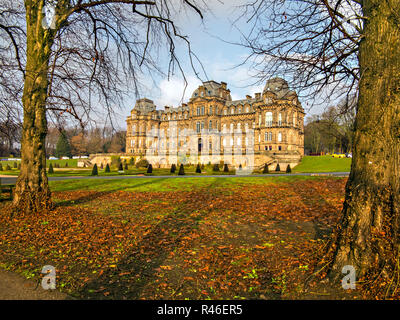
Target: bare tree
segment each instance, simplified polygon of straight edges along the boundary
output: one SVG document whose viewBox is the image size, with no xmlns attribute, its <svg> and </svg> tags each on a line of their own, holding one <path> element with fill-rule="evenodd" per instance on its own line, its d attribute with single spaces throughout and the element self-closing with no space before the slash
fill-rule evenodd
<svg viewBox="0 0 400 320">
<path fill-rule="evenodd" d="M 21 1 L 5 0 L 0 4 L 0 61 L 3 72 L 0 85 L 1 94 L 6 95 L 10 103 L 7 108 L 15 108 L 14 104 L 22 103 L 23 115 L 22 146 L 21 150 L 22 160 L 21 171 L 15 188 L 14 207 L 21 212 L 32 212 L 52 207 L 52 203 L 45 170 L 45 141 L 47 130 L 47 115 L 57 124 L 63 116 L 68 115 L 77 120 L 83 128 L 92 117 L 100 112 L 110 121 L 113 109 L 118 106 L 127 90 L 138 93 L 143 75 L 156 72 L 168 75 L 178 71 L 185 75 L 175 50 L 177 40 L 186 43 L 190 61 L 196 58 L 191 49 L 189 41 L 180 31 L 173 20 L 185 9 L 194 10 L 203 18 L 199 6 L 194 1 L 152 0 L 145 1 L 133 0 L 31 0 Z M 156 57 L 169 55 L 169 67 L 165 73 L 159 66 Z M 99 110 L 98 105 L 104 106 L 104 110 Z"/>
<path fill-rule="evenodd" d="M 350 176 L 347 183 L 345 200 L 342 212 L 342 218 L 329 249 L 326 263 L 328 274 L 335 278 L 341 275 L 342 266 L 353 265 L 359 278 L 373 273 L 394 281 L 388 282 L 394 284 L 399 282 L 399 267 L 398 263 L 400 226 L 400 93 L 399 89 L 400 77 L 400 0 L 365 0 L 361 1 L 339 0 L 302 0 L 298 1 L 258 0 L 245 7 L 255 25 L 246 44 L 252 51 L 261 76 L 266 76 L 272 72 L 288 73 L 294 82 L 304 88 L 314 87 L 313 93 L 329 88 L 331 93 L 340 88 L 348 92 L 357 88 L 357 103 L 354 135 L 353 158 Z M 393 292 L 397 290 L 397 284 L 385 289 Z"/>
</svg>

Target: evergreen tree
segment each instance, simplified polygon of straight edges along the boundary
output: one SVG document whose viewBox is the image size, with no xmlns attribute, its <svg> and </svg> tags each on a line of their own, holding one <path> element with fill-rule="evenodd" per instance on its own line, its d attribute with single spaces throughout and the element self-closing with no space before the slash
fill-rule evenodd
<svg viewBox="0 0 400 320">
<path fill-rule="evenodd" d="M 239 171 L 242 171 L 242 165 L 240 163 L 238 170 L 239 168 Z"/>
<path fill-rule="evenodd" d="M 66 132 L 61 132 L 59 138 L 57 142 L 56 147 L 55 155 L 59 158 L 63 157 L 64 156 L 70 157 L 72 156 L 71 151 L 71 147 L 68 139 L 65 133 Z"/>
<path fill-rule="evenodd" d="M 184 168 L 183 164 L 181 164 L 179 170 L 178 175 L 185 175 Z"/>
<path fill-rule="evenodd" d="M 292 171 L 290 165 L 291 164 L 288 164 L 286 169 L 286 173 L 291 173 Z"/>
<path fill-rule="evenodd" d="M 66 162 L 65 165 L 66 169 L 68 166 L 68 162 Z"/>
<path fill-rule="evenodd" d="M 108 163 L 107 164 L 105 170 L 106 173 L 110 173 L 110 167 Z"/>
<path fill-rule="evenodd" d="M 126 162 L 125 161 L 124 170 L 128 170 L 128 163 Z"/>
<path fill-rule="evenodd" d="M 229 168 L 227 164 L 224 164 L 224 170 L 223 171 L 225 172 L 229 172 Z"/>
<path fill-rule="evenodd" d="M 52 163 L 50 163 L 48 171 L 49 175 L 50 174 L 54 173 L 54 171 Z"/>
<path fill-rule="evenodd" d="M 1 163 L 0 164 L 0 171 L 3 171 L 3 167 Z"/>
<path fill-rule="evenodd" d="M 101 169 L 103 169 L 104 168 L 103 163 L 101 163 L 100 168 Z"/>
<path fill-rule="evenodd" d="M 276 167 L 275 171 L 278 171 L 276 172 L 280 171 L 280 167 L 279 162 Z"/>
<path fill-rule="evenodd" d="M 170 171 L 171 173 L 175 173 L 176 169 L 176 165 L 174 164 L 172 164 L 171 167 Z"/>
<path fill-rule="evenodd" d="M 147 169 L 147 173 L 152 173 L 153 167 L 152 169 L 152 164 L 149 164 L 148 168 Z"/>
<path fill-rule="evenodd" d="M 123 166 L 121 161 L 119 164 L 119 169 L 117 170 L 122 171 L 123 171 Z"/>
<path fill-rule="evenodd" d="M 214 172 L 219 172 L 219 165 L 218 164 L 214 164 L 213 169 Z"/>
<path fill-rule="evenodd" d="M 8 163 L 6 166 L 6 171 L 10 171 L 11 169 L 11 168 Z"/>
<path fill-rule="evenodd" d="M 263 172 L 261 173 L 265 174 L 269 173 L 269 169 L 267 164 L 265 164 L 264 167 Z"/>
<path fill-rule="evenodd" d="M 14 168 L 16 169 L 18 167 L 16 162 L 14 162 L 13 165 Z"/>
<path fill-rule="evenodd" d="M 94 164 L 91 175 L 94 176 L 98 176 L 98 171 L 97 164 Z"/>
<path fill-rule="evenodd" d="M 201 173 L 201 171 L 202 173 L 201 168 L 199 163 L 196 168 L 196 172 L 195 170 L 196 173 Z"/>
<path fill-rule="evenodd" d="M 132 167 L 135 163 L 135 161 L 133 157 L 131 157 L 129 161 L 129 163 Z"/>
</svg>

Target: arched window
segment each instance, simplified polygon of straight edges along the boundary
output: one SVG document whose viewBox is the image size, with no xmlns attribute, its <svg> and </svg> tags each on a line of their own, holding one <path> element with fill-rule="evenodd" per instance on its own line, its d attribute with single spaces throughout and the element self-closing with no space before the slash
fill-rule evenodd
<svg viewBox="0 0 400 320">
<path fill-rule="evenodd" d="M 226 133 L 227 131 L 227 127 L 225 123 L 223 126 L 223 133 Z"/>
<path fill-rule="evenodd" d="M 224 115 L 227 115 L 227 109 L 224 109 Z"/>
<path fill-rule="evenodd" d="M 212 115 L 212 106 L 210 106 L 209 109 L 209 114 Z"/>
<path fill-rule="evenodd" d="M 246 109 L 246 113 L 249 113 L 249 107 L 247 105 Z"/>
<path fill-rule="evenodd" d="M 242 112 L 242 108 L 240 106 L 238 109 L 238 113 L 240 114 Z"/>
<path fill-rule="evenodd" d="M 136 135 L 136 126 L 135 123 L 132 127 L 132 135 Z"/>
<path fill-rule="evenodd" d="M 241 129 L 241 123 L 238 123 L 237 126 L 238 131 L 242 130 Z"/>
<path fill-rule="evenodd" d="M 223 138 L 223 145 L 225 148 L 226 144 L 226 140 L 227 139 Z"/>
<path fill-rule="evenodd" d="M 265 122 L 267 127 L 271 127 L 273 122 L 273 117 L 272 112 L 266 112 L 265 117 Z"/>
<path fill-rule="evenodd" d="M 269 141 L 272 141 L 272 132 L 269 132 Z"/>
<path fill-rule="evenodd" d="M 249 129 L 248 123 L 245 123 L 245 131 L 247 132 Z"/>
<path fill-rule="evenodd" d="M 278 142 L 282 142 L 282 134 L 280 131 L 278 134 Z"/>
<path fill-rule="evenodd" d="M 209 130 L 212 130 L 212 120 L 210 120 L 209 123 Z"/>
<path fill-rule="evenodd" d="M 231 109 L 231 114 L 234 114 L 235 112 L 235 108 L 233 106 Z"/>
<path fill-rule="evenodd" d="M 234 128 L 234 124 L 232 122 L 230 125 L 230 132 L 233 132 Z"/>
<path fill-rule="evenodd" d="M 240 146 L 241 144 L 241 137 L 238 137 L 237 140 L 237 145 Z"/>
<path fill-rule="evenodd" d="M 279 113 L 278 118 L 278 126 L 281 126 L 282 124 L 282 115 L 283 114 Z"/>
</svg>

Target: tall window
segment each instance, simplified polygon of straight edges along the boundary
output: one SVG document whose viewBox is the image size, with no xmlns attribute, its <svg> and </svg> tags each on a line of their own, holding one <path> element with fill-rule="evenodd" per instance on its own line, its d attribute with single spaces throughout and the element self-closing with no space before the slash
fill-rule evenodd
<svg viewBox="0 0 400 320">
<path fill-rule="evenodd" d="M 283 114 L 279 113 L 278 118 L 278 126 L 281 126 L 282 124 L 282 115 Z"/>
<path fill-rule="evenodd" d="M 282 142 L 282 134 L 280 131 L 278 134 L 278 142 Z"/>
<path fill-rule="evenodd" d="M 199 117 L 200 113 L 200 107 L 197 107 L 197 114 Z"/>
<path fill-rule="evenodd" d="M 248 123 L 245 123 L 245 131 L 247 132 L 249 129 Z"/>
<path fill-rule="evenodd" d="M 233 106 L 231 109 L 231 114 L 234 114 L 235 112 L 235 108 Z"/>
<path fill-rule="evenodd" d="M 249 107 L 246 107 L 246 111 L 244 112 L 249 113 Z"/>
<path fill-rule="evenodd" d="M 238 113 L 240 114 L 242 112 L 242 108 L 240 106 L 238 109 Z"/>
<path fill-rule="evenodd" d="M 265 118 L 265 122 L 267 127 L 271 127 L 272 126 L 273 118 L 272 112 L 266 112 Z"/>
<path fill-rule="evenodd" d="M 209 109 L 209 114 L 212 115 L 212 106 L 210 106 Z"/>
<path fill-rule="evenodd" d="M 200 133 L 201 129 L 200 124 L 200 122 L 197 122 L 196 125 L 196 129 L 197 133 Z"/>
<path fill-rule="evenodd" d="M 269 141 L 272 141 L 272 132 L 269 132 Z"/>
<path fill-rule="evenodd" d="M 136 125 L 133 125 L 132 128 L 132 135 L 135 135 L 136 133 Z"/>
<path fill-rule="evenodd" d="M 241 123 L 238 123 L 237 126 L 238 131 L 242 130 L 241 129 Z"/>
<path fill-rule="evenodd" d="M 223 133 L 226 133 L 227 132 L 227 128 L 225 123 L 223 126 Z"/>
<path fill-rule="evenodd" d="M 234 124 L 232 122 L 230 125 L 230 132 L 233 132 L 234 128 Z"/>
<path fill-rule="evenodd" d="M 202 121 L 201 124 L 201 129 L 204 129 L 204 121 Z"/>
<path fill-rule="evenodd" d="M 209 123 L 209 130 L 212 130 L 212 120 L 210 120 Z"/>
<path fill-rule="evenodd" d="M 201 106 L 201 115 L 204 115 L 205 113 L 205 107 L 203 106 Z"/>
<path fill-rule="evenodd" d="M 227 115 L 227 109 L 224 109 L 224 115 Z"/>
<path fill-rule="evenodd" d="M 265 132 L 265 141 L 269 141 L 269 136 L 268 132 Z"/>
</svg>

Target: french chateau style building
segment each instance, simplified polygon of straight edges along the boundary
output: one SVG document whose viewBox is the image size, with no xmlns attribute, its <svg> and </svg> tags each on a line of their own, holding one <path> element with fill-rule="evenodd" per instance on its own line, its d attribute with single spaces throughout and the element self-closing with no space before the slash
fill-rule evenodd
<svg viewBox="0 0 400 320">
<path fill-rule="evenodd" d="M 178 107 L 165 106 L 163 110 L 158 110 L 151 99 L 139 99 L 127 120 L 126 152 L 132 156 L 145 158 L 154 165 L 169 166 L 173 163 L 180 162 L 179 158 L 169 157 L 178 152 L 187 141 L 194 141 L 198 154 L 197 158 L 188 162 L 195 163 L 219 163 L 223 161 L 234 166 L 251 164 L 245 158 L 235 157 L 228 158 L 225 154 L 252 154 L 253 158 L 252 166 L 261 166 L 267 163 L 271 165 L 275 164 L 295 166 L 304 154 L 304 111 L 295 92 L 289 89 L 288 83 L 279 77 L 267 81 L 263 93 L 256 93 L 254 97 L 247 95 L 245 99 L 239 100 L 232 100 L 231 95 L 226 83 L 222 82 L 209 81 L 205 82 L 194 91 L 189 101 Z M 189 134 L 181 138 L 184 131 Z M 171 130 L 177 133 L 172 135 Z"/>
</svg>

